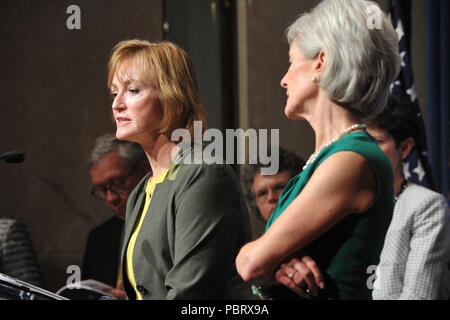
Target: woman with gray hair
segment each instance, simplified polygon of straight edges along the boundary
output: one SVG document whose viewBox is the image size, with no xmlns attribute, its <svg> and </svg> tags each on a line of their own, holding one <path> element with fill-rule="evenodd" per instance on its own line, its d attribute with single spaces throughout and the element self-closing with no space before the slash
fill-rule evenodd
<svg viewBox="0 0 450 320">
<path fill-rule="evenodd" d="M 365 131 L 367 122 L 381 112 L 386 105 L 390 85 L 398 73 L 400 66 L 396 34 L 391 24 L 376 3 L 363 0 L 324 0 L 311 11 L 300 16 L 288 29 L 290 66 L 280 85 L 286 89 L 286 100 L 285 115 L 292 120 L 307 120 L 315 132 L 315 151 L 308 160 L 301 173 L 292 179 L 283 191 L 280 200 L 267 225 L 265 234 L 242 248 L 236 260 L 238 272 L 245 281 L 277 278 L 281 284 L 271 286 L 272 281 L 267 281 L 263 288 L 254 288 L 258 296 L 287 297 L 287 287 L 298 295 L 306 298 L 317 297 L 329 299 L 371 299 L 371 293 L 366 284 L 368 276 L 367 268 L 378 263 L 386 232 L 392 217 L 393 201 L 393 173 L 389 160 L 371 136 Z M 316 274 L 310 273 L 304 278 L 305 267 L 314 260 L 324 275 L 324 279 L 318 279 Z M 315 280 L 322 285 L 320 291 L 314 285 Z M 368 22 L 376 18 L 375 27 Z M 306 255 L 313 259 L 303 259 Z"/>
</svg>

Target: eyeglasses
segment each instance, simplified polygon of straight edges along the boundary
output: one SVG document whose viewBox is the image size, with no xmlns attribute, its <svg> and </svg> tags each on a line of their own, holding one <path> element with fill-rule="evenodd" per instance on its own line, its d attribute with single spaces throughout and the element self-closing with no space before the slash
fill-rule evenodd
<svg viewBox="0 0 450 320">
<path fill-rule="evenodd" d="M 274 187 L 257 191 L 255 195 L 256 201 L 256 202 L 261 204 L 267 202 L 269 195 L 269 190 L 279 199 L 280 196 L 286 185 L 282 184 L 279 184 L 275 186 Z"/>
<path fill-rule="evenodd" d="M 93 187 L 91 191 L 91 194 L 94 198 L 99 199 L 106 199 L 107 195 L 108 190 L 109 191 L 117 195 L 119 195 L 125 190 L 125 186 L 126 182 L 130 176 L 137 166 L 134 166 L 124 178 L 119 182 L 115 183 L 111 183 L 104 185 L 98 185 Z"/>
</svg>

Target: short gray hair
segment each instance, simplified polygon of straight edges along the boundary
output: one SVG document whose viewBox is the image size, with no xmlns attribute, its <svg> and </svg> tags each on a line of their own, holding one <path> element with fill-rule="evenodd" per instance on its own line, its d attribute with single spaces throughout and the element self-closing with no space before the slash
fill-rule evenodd
<svg viewBox="0 0 450 320">
<path fill-rule="evenodd" d="M 287 36 L 290 46 L 294 43 L 301 49 L 306 58 L 313 59 L 323 50 L 327 58 L 327 65 L 317 84 L 325 90 L 329 98 L 339 103 L 366 122 L 372 119 L 383 110 L 387 103 L 390 87 L 400 70 L 400 57 L 398 51 L 398 41 L 396 33 L 387 17 L 375 2 L 363 0 L 324 0 L 309 12 L 301 15 L 287 30 Z M 368 22 L 373 18 L 373 9 L 377 10 L 376 14 L 380 19 L 380 25 L 374 28 L 369 28 Z"/>
<path fill-rule="evenodd" d="M 90 158 L 88 164 L 89 169 L 96 164 L 107 154 L 114 152 L 118 152 L 129 165 L 133 168 L 141 162 L 147 159 L 144 151 L 140 145 L 134 142 L 127 141 L 123 140 L 118 140 L 114 134 L 107 133 L 101 136 L 96 139 L 94 147 L 90 154 Z"/>
</svg>

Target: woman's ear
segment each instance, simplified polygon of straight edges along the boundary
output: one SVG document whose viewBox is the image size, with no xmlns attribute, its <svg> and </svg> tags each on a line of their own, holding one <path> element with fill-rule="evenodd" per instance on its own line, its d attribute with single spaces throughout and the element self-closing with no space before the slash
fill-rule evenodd
<svg viewBox="0 0 450 320">
<path fill-rule="evenodd" d="M 325 69 L 327 62 L 327 58 L 325 52 L 321 50 L 316 58 L 316 61 L 314 65 L 314 71 L 316 74 L 318 78 L 320 75 Z"/>
<path fill-rule="evenodd" d="M 415 142 L 414 138 L 410 137 L 409 137 L 402 142 L 399 147 L 399 150 L 402 161 L 403 160 L 407 158 L 414 148 L 415 144 Z"/>
</svg>

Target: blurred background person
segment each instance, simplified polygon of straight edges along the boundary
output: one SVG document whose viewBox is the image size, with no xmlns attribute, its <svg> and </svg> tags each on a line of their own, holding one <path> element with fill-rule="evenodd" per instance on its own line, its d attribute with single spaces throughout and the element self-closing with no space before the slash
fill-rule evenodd
<svg viewBox="0 0 450 320">
<path fill-rule="evenodd" d="M 0 217 L 0 272 L 7 275 L 29 283 L 39 287 L 43 287 L 43 282 L 39 266 L 26 225 L 22 222 L 16 219 L 4 217 Z"/>
<path fill-rule="evenodd" d="M 88 166 L 93 187 L 91 193 L 97 199 L 104 200 L 109 209 L 114 213 L 112 217 L 94 229 L 89 233 L 84 256 L 82 278 L 98 280 L 119 290 L 109 292 L 118 298 L 126 298 L 121 284 L 120 267 L 120 250 L 123 240 L 124 224 L 126 213 L 126 205 L 129 195 L 138 183 L 150 170 L 146 156 L 142 148 L 139 144 L 127 141 L 119 141 L 114 134 L 106 134 L 97 138 L 89 160 Z"/>
<path fill-rule="evenodd" d="M 444 298 L 443 286 L 449 260 L 450 248 L 450 231 L 449 227 L 450 219 L 447 202 L 444 196 L 425 187 L 409 182 L 403 174 L 403 162 L 416 147 L 418 139 L 419 125 L 415 109 L 408 96 L 392 96 L 388 103 L 388 108 L 369 126 L 368 131 L 377 141 L 380 147 L 388 156 L 393 167 L 394 175 L 395 204 L 393 218 L 387 233 L 377 272 L 377 279 L 372 297 L 376 300 L 432 300 Z"/>
<path fill-rule="evenodd" d="M 124 288 L 128 299 L 225 299 L 238 298 L 242 282 L 236 272 L 234 260 L 241 246 L 251 239 L 249 216 L 237 176 L 229 165 L 212 163 L 201 153 L 193 152 L 192 145 L 182 149 L 171 138 L 175 130 L 179 129 L 193 137 L 194 121 L 202 124 L 202 131 L 206 130 L 205 112 L 202 104 L 192 63 L 187 53 L 181 47 L 169 42 L 152 43 L 139 40 L 128 40 L 116 45 L 110 59 L 108 71 L 108 86 L 114 98 L 112 108 L 117 127 L 116 134 L 117 139 L 137 142 L 143 147 L 153 172 L 146 176 L 130 195 L 127 206 L 126 229 L 122 254 Z"/>
<path fill-rule="evenodd" d="M 280 147 L 279 150 L 279 169 L 277 174 L 273 175 L 261 175 L 260 169 L 265 166 L 260 163 L 246 165 L 244 170 L 243 179 L 242 177 L 246 199 L 252 213 L 257 217 L 267 223 L 278 202 L 281 193 L 288 183 L 293 177 L 301 172 L 302 168 L 305 164 L 304 160 L 293 152 L 288 151 Z"/>
<path fill-rule="evenodd" d="M 368 266 L 377 265 L 392 214 L 393 206 L 393 172 L 387 156 L 381 151 L 376 142 L 365 130 L 367 122 L 377 116 L 385 108 L 391 84 L 399 72 L 400 62 L 396 33 L 388 19 L 376 3 L 362 0 L 326 0 L 321 2 L 311 11 L 302 15 L 288 28 L 287 35 L 290 46 L 289 56 L 290 66 L 280 85 L 286 89 L 286 100 L 285 115 L 292 120 L 307 120 L 315 132 L 315 151 L 308 160 L 301 174 L 293 179 L 284 190 L 262 236 L 243 247 L 236 260 L 238 272 L 246 282 L 262 278 L 269 286 L 279 268 L 298 294 L 304 296 L 310 294 L 329 299 L 371 299 L 371 292 L 366 284 Z M 324 273 L 325 286 L 318 294 L 307 290 L 307 282 L 295 283 L 298 271 L 289 262 L 298 257 L 309 255 Z M 368 29 L 369 7 L 378 9 L 379 28 Z M 290 291 L 282 286 L 272 286 L 268 295 L 275 298 L 290 295 Z"/>
</svg>

